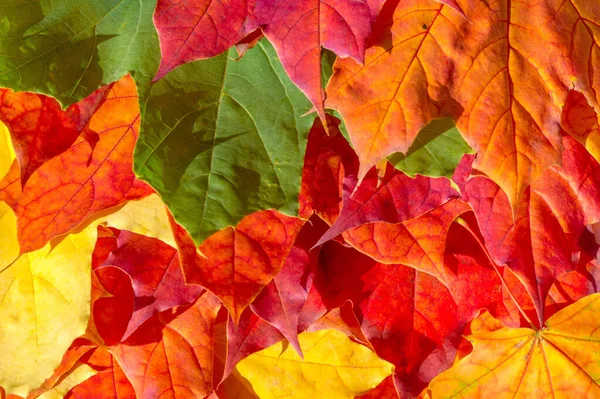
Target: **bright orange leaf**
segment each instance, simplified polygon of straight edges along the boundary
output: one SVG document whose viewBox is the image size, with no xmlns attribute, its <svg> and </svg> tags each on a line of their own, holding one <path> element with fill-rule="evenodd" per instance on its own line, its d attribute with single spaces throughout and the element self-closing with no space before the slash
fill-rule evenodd
<svg viewBox="0 0 600 399">
<path fill-rule="evenodd" d="M 132 154 L 138 133 L 140 116 L 135 85 L 131 77 L 125 77 L 110 86 L 103 103 L 90 118 L 86 128 L 98 133 L 99 139 L 93 151 L 84 138 L 80 137 L 65 151 L 46 162 L 33 173 L 21 189 L 18 167 L 15 163 L 0 185 L 0 200 L 6 201 L 14 210 L 18 220 L 18 235 L 22 253 L 38 249 L 55 237 L 68 233 L 98 213 L 122 204 L 131 199 L 137 199 L 152 193 L 151 187 L 136 179 L 132 169 Z"/>
</svg>

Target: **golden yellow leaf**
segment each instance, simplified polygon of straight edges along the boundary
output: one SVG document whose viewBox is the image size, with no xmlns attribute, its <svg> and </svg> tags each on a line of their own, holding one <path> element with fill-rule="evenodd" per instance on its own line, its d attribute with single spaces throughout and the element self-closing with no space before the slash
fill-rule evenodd
<svg viewBox="0 0 600 399">
<path fill-rule="evenodd" d="M 263 399 L 276 398 L 324 398 L 333 399 L 352 398 L 375 387 L 392 372 L 392 364 L 378 358 L 376 354 L 367 348 L 350 340 L 345 334 L 334 330 L 324 330 L 316 332 L 305 332 L 298 336 L 304 355 L 303 361 L 292 347 L 281 342 L 246 358 L 238 364 L 237 369 L 242 376 L 249 380 L 258 396 Z"/>
<path fill-rule="evenodd" d="M 4 124 L 0 121 L 0 179 L 5 176 L 13 162 L 15 158 L 15 154 L 10 140 L 10 136 L 8 130 Z"/>
<path fill-rule="evenodd" d="M 545 327 L 538 331 L 527 328 L 511 328 L 495 325 L 495 321 L 478 324 L 476 320 L 471 339 L 474 346 L 473 352 L 449 369 L 435 378 L 430 384 L 432 398 L 591 398 L 600 397 L 600 319 L 596 316 L 600 310 L 600 294 L 593 294 L 582 299 L 555 314 L 545 323 Z"/>
</svg>

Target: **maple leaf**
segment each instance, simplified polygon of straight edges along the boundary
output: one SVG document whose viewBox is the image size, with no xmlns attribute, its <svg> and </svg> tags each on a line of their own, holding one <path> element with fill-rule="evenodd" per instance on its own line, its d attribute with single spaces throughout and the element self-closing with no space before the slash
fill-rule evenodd
<svg viewBox="0 0 600 399">
<path fill-rule="evenodd" d="M 242 218 L 255 211 L 273 208 L 290 215 L 297 214 L 299 189 L 306 138 L 313 119 L 302 116 L 309 110 L 310 104 L 306 98 L 290 81 L 279 62 L 271 45 L 263 39 L 241 59 L 237 61 L 235 49 L 212 59 L 194 62 L 181 67 L 152 85 L 140 85 L 140 100 L 143 119 L 142 131 L 134 153 L 136 174 L 155 188 L 178 222 L 187 229 L 197 245 L 212 234 L 228 226 L 236 225 Z"/>
<path fill-rule="evenodd" d="M 60 0 L 50 6 L 45 0 L 35 0 L 29 3 L 12 2 L 3 5 L 2 15 L 10 22 L 5 25 L 1 33 L 0 54 L 0 86 L 19 91 L 35 92 L 53 96 L 65 107 L 81 100 L 103 85 L 110 84 L 130 72 L 139 80 L 148 79 L 157 71 L 153 59 L 159 57 L 158 40 L 152 21 L 152 15 L 155 5 L 152 1 L 114 0 L 83 0 L 76 3 Z"/>
<path fill-rule="evenodd" d="M 315 217 L 306 222 L 298 234 L 294 244 L 286 258 L 282 268 L 254 300 L 250 306 L 256 314 L 277 328 L 286 338 L 298 353 L 303 353 L 297 340 L 298 320 L 301 311 L 308 297 L 308 293 L 314 276 L 319 250 L 310 250 L 325 230 L 325 224 Z"/>
<path fill-rule="evenodd" d="M 123 343 L 110 348 L 111 353 L 115 356 L 125 375 L 134 388 L 137 398 L 155 398 L 167 393 L 173 396 L 204 397 L 212 391 L 213 379 L 213 338 L 214 322 L 221 304 L 214 295 L 205 292 L 193 304 L 174 313 L 170 310 L 157 314 L 140 328 Z"/>
<path fill-rule="evenodd" d="M 76 228 L 99 213 L 108 209 L 122 204 L 131 199 L 137 199 L 152 193 L 151 189 L 144 183 L 136 179 L 132 169 L 132 154 L 139 124 L 139 113 L 135 85 L 131 77 L 125 77 L 108 88 L 103 104 L 97 109 L 88 122 L 88 128 L 98 133 L 99 139 L 93 152 L 81 137 L 68 149 L 40 166 L 30 177 L 25 185 L 21 187 L 19 174 L 14 165 L 0 184 L 0 200 L 6 201 L 14 210 L 18 218 L 19 242 L 23 253 L 41 248 L 49 241 Z"/>
<path fill-rule="evenodd" d="M 314 212 L 329 224 L 333 223 L 339 214 L 342 202 L 343 182 L 345 176 L 356 176 L 358 171 L 358 159 L 354 151 L 339 130 L 338 125 L 340 121 L 333 117 L 328 120 L 330 132 L 326 133 L 320 120 L 316 118 L 309 134 L 302 175 L 302 182 L 299 198 L 300 207 L 299 216 L 308 219 Z"/>
<path fill-rule="evenodd" d="M 214 3 L 210 1 L 193 1 L 175 2 L 171 0 L 160 0 L 155 11 L 154 20 L 160 38 L 162 58 L 156 79 L 160 79 L 175 67 L 189 61 L 210 57 L 221 53 L 259 27 L 273 44 L 289 76 L 314 104 L 321 119 L 325 121 L 324 96 L 321 86 L 321 45 L 344 57 L 352 57 L 361 62 L 376 10 L 372 10 L 366 1 L 339 0 L 332 2 L 317 0 L 298 2 L 260 0 L 249 3 L 243 0 L 237 0 L 225 3 Z"/>
<path fill-rule="evenodd" d="M 453 271 L 453 279 L 447 278 L 445 285 L 433 276 L 402 264 L 382 264 L 350 248 L 346 248 L 336 243 L 331 243 L 323 247 L 319 271 L 315 279 L 315 284 L 328 308 L 339 306 L 345 301 L 351 301 L 362 332 L 379 356 L 395 365 L 394 381 L 402 397 L 414 397 L 425 388 L 432 378 L 452 365 L 463 329 L 482 308 L 495 309 L 502 298 L 500 294 L 501 282 L 493 267 L 489 265 L 477 243 L 459 231 L 453 231 L 452 236 L 460 237 L 445 249 L 444 267 Z"/>
<path fill-rule="evenodd" d="M 516 206 L 529 183 L 539 177 L 545 168 L 560 161 L 562 149 L 559 129 L 560 109 L 565 103 L 568 91 L 575 86 L 593 105 L 598 104 L 592 89 L 598 45 L 591 36 L 590 21 L 597 20 L 598 10 L 568 2 L 564 6 L 553 3 L 539 3 L 530 6 L 521 2 L 480 3 L 471 1 L 465 11 L 471 22 L 462 19 L 433 2 L 402 2 L 374 28 L 371 48 L 367 51 L 364 67 L 350 60 L 338 59 L 327 90 L 328 95 L 327 106 L 337 109 L 344 118 L 361 162 L 360 178 L 379 160 L 393 152 L 407 152 L 419 129 L 433 118 L 447 116 L 457 117 L 457 125 L 468 143 L 479 153 L 474 166 L 498 183 L 507 194 L 512 205 Z"/>
<path fill-rule="evenodd" d="M 227 333 L 226 342 L 227 352 L 224 364 L 223 376 L 221 380 L 222 384 L 228 385 L 226 380 L 230 378 L 237 364 L 242 360 L 252 354 L 267 348 L 283 340 L 284 336 L 280 333 L 278 329 L 255 314 L 250 308 L 246 308 L 241 317 L 237 326 L 230 317 L 227 322 Z"/>
<path fill-rule="evenodd" d="M 30 176 L 42 165 L 49 160 L 70 148 L 80 134 L 89 141 L 92 152 L 98 139 L 97 133 L 87 129 L 90 120 L 94 113 L 104 102 L 111 87 L 110 85 L 102 88 L 78 103 L 70 106 L 66 111 L 62 111 L 58 102 L 52 98 L 30 93 L 16 93 L 9 89 L 0 89 L 0 118 L 9 128 L 21 171 L 21 184 L 25 185 Z"/>
<path fill-rule="evenodd" d="M 130 317 L 125 325 L 125 329 L 121 337 L 115 337 L 115 330 L 121 330 L 113 318 L 112 311 L 106 312 L 106 304 L 102 304 L 100 299 L 96 300 L 93 311 L 96 327 L 107 343 L 115 339 L 126 340 L 136 329 L 153 315 L 161 311 L 193 302 L 203 291 L 202 287 L 186 285 L 182 273 L 177 250 L 157 239 L 151 238 L 127 231 L 114 229 L 105 229 L 104 236 L 98 239 L 93 257 L 92 268 L 100 283 L 110 291 L 109 285 L 116 287 L 116 299 L 107 298 L 109 308 L 122 307 L 127 300 L 132 302 Z M 107 340 L 101 332 L 108 331 L 112 339 Z"/>
<path fill-rule="evenodd" d="M 470 338 L 473 343 L 473 352 L 464 358 L 453 367 L 435 378 L 431 383 L 430 388 L 434 397 L 453 397 L 496 396 L 508 393 L 512 395 L 533 396 L 574 397 L 592 397 L 600 394 L 597 371 L 594 366 L 597 362 L 598 328 L 596 314 L 599 310 L 598 301 L 600 294 L 593 294 L 580 300 L 557 313 L 547 320 L 543 328 L 539 330 L 523 328 L 508 328 L 493 320 L 474 321 Z"/>
<path fill-rule="evenodd" d="M 516 220 L 512 220 L 512 212 L 507 195 L 492 181 L 484 177 L 473 177 L 466 182 L 462 191 L 476 213 L 485 243 L 495 261 L 500 265 L 507 264 L 523 281 L 529 294 L 533 299 L 539 324 L 543 322 L 546 297 L 553 283 L 561 274 L 574 270 L 578 263 L 581 250 L 581 241 L 586 233 L 586 226 L 600 220 L 600 182 L 599 177 L 600 165 L 578 142 L 568 136 L 563 138 L 562 168 L 554 166 L 546 170 L 545 175 L 530 186 L 516 211 Z"/>
<path fill-rule="evenodd" d="M 229 227 L 214 234 L 196 248 L 188 233 L 180 226 L 175 223 L 173 225 L 176 235 L 186 282 L 190 284 L 198 284 L 211 291 L 221 300 L 232 316 L 234 323 L 238 323 L 243 311 L 258 295 L 283 267 L 285 260 L 293 245 L 296 237 L 304 223 L 302 219 L 285 216 L 275 211 L 264 211 L 252 214 L 243 219 L 235 228 Z"/>
<path fill-rule="evenodd" d="M 274 396 L 283 398 L 325 396 L 351 399 L 356 395 L 372 388 L 391 373 L 392 368 L 390 364 L 376 357 L 374 353 L 365 347 L 352 342 L 346 335 L 334 330 L 323 330 L 316 332 L 306 332 L 299 335 L 300 345 L 304 348 L 304 361 L 290 346 L 286 349 L 280 344 L 276 344 L 262 351 L 248 357 L 238 364 L 237 371 L 251 382 L 259 397 L 270 397 Z M 280 366 L 275 369 L 274 364 Z"/>
<path fill-rule="evenodd" d="M 458 193 L 452 188 L 448 179 L 442 178 L 435 179 L 418 175 L 412 178 L 386 164 L 386 170 L 381 182 L 375 170 L 362 180 L 361 184 L 357 188 L 355 176 L 350 176 L 344 180 L 344 196 L 342 209 L 338 217 L 331 227 L 315 245 L 319 245 L 350 229 L 369 223 L 377 222 L 400 223 L 417 217 L 457 197 Z"/>
</svg>

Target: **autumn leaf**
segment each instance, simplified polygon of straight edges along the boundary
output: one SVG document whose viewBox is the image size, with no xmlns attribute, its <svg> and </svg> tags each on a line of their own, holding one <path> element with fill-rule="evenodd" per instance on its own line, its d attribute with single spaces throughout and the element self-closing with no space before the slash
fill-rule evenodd
<svg viewBox="0 0 600 399">
<path fill-rule="evenodd" d="M 22 189 L 18 172 L 13 168 L 0 184 L 0 200 L 6 201 L 14 210 L 18 220 L 19 242 L 23 253 L 41 248 L 49 241 L 74 229 L 98 213 L 122 204 L 131 199 L 137 199 L 152 193 L 151 189 L 144 183 L 136 179 L 132 171 L 132 154 L 136 139 L 139 122 L 139 113 L 135 85 L 130 77 L 124 77 L 108 90 L 104 103 L 96 111 L 89 121 L 88 128 L 98 133 L 99 139 L 92 154 L 90 146 L 81 137 L 67 150 L 48 161 L 34 172 Z"/>
<path fill-rule="evenodd" d="M 326 224 L 317 218 L 312 218 L 304 224 L 297 236 L 295 242 L 288 255 L 281 270 L 254 300 L 250 306 L 257 315 L 277 328 L 286 338 L 298 353 L 302 353 L 297 337 L 298 325 L 298 318 L 307 298 L 313 280 L 319 254 L 319 249 L 311 250 L 314 245 L 326 228 Z"/>
<path fill-rule="evenodd" d="M 214 234 L 196 248 L 188 233 L 180 225 L 173 224 L 179 249 L 186 282 L 190 284 L 198 284 L 211 291 L 221 300 L 232 316 L 234 323 L 238 323 L 243 311 L 258 295 L 261 291 L 281 270 L 287 257 L 304 222 L 302 219 L 289 217 L 274 211 L 264 211 L 252 214 L 241 221 L 235 228 L 229 227 Z"/>
<path fill-rule="evenodd" d="M 430 388 L 434 397 L 450 397 L 497 396 L 505 394 L 527 396 L 580 397 L 592 397 L 600 394 L 597 372 L 595 368 L 598 342 L 597 331 L 597 318 L 599 294 L 593 294 L 582 299 L 557 313 L 545 322 L 544 328 L 537 330 L 522 328 L 508 328 L 488 320 L 478 325 L 476 319 L 470 338 L 474 346 L 473 352 L 452 368 L 441 374 L 433 380 Z"/>
<path fill-rule="evenodd" d="M 268 1 L 261 0 L 247 4 L 244 0 L 223 3 L 162 0 L 158 2 L 154 17 L 160 39 L 162 56 L 160 68 L 155 79 L 160 79 L 177 66 L 190 61 L 210 57 L 219 54 L 259 27 L 273 44 L 283 65 L 291 79 L 310 98 L 322 120 L 326 119 L 323 105 L 324 97 L 321 87 L 321 45 L 344 57 L 352 57 L 358 61 L 363 61 L 366 42 L 371 31 L 371 27 L 378 10 L 372 10 L 366 1 L 339 0 L 333 3 L 316 0 L 302 2 Z"/>
<path fill-rule="evenodd" d="M 417 217 L 424 213 L 428 212 L 458 196 L 457 192 L 452 188 L 448 179 L 442 178 L 435 179 L 418 175 L 413 178 L 387 165 L 384 177 L 380 180 L 374 168 L 362 181 L 356 188 L 356 177 L 350 176 L 344 180 L 344 192 L 343 205 L 339 216 L 330 228 L 315 245 L 319 245 L 331 239 L 348 230 L 368 223 L 377 222 L 400 223 Z"/>
<path fill-rule="evenodd" d="M 320 120 L 316 119 L 309 134 L 302 175 L 302 183 L 299 198 L 300 208 L 298 216 L 309 219 L 313 212 L 320 216 L 326 223 L 332 224 L 338 216 L 341 209 L 343 186 L 345 176 L 356 176 L 359 168 L 357 156 L 339 130 L 338 125 L 340 121 L 333 118 L 329 120 L 329 133 L 326 133 Z"/>
<path fill-rule="evenodd" d="M 452 237 L 458 237 L 457 241 L 449 244 L 445 251 L 444 267 L 454 272 L 453 279 L 447 278 L 445 285 L 430 274 L 418 271 L 403 264 L 383 264 L 336 243 L 329 243 L 323 248 L 320 260 L 320 268 L 314 282 L 328 308 L 334 308 L 348 301 L 352 302 L 357 319 L 366 338 L 380 357 L 395 365 L 395 383 L 402 397 L 416 397 L 438 373 L 450 367 L 453 363 L 463 329 L 482 308 L 496 309 L 501 299 L 501 280 L 492 266 L 487 263 L 477 242 L 460 230 L 452 230 Z"/>
<path fill-rule="evenodd" d="M 66 111 L 62 111 L 58 102 L 52 98 L 46 96 L 29 93 L 15 92 L 9 89 L 0 89 L 0 119 L 8 126 L 17 156 L 21 172 L 21 184 L 25 185 L 30 176 L 47 161 L 69 149 L 81 134 L 90 144 L 92 152 L 98 139 L 97 133 L 87 128 L 91 118 L 95 112 L 104 102 L 111 86 L 105 86 L 78 103 L 70 106 Z"/>
<path fill-rule="evenodd" d="M 110 348 L 111 353 L 115 356 L 125 375 L 135 389 L 136 396 L 140 398 L 152 398 L 167 394 L 173 397 L 204 397 L 213 390 L 213 344 L 214 322 L 221 305 L 215 295 L 205 292 L 194 304 L 174 313 L 169 310 L 156 315 L 139 329 L 125 342 Z"/>
<path fill-rule="evenodd" d="M 187 229 L 198 245 L 212 234 L 228 226 L 234 226 L 244 217 L 255 211 L 274 208 L 291 215 L 297 214 L 299 189 L 306 138 L 313 119 L 301 116 L 309 110 L 310 103 L 286 76 L 271 45 L 266 40 L 262 40 L 238 61 L 234 49 L 215 58 L 188 64 L 177 69 L 155 84 L 140 86 L 140 101 L 142 105 L 142 132 L 135 151 L 135 172 L 154 187 L 168 206 L 176 220 Z"/>
<path fill-rule="evenodd" d="M 235 371 L 235 367 L 240 361 L 253 354 L 269 347 L 285 339 L 278 329 L 255 314 L 250 308 L 246 308 L 241 317 L 237 326 L 230 317 L 227 322 L 227 344 L 226 357 L 224 360 L 224 367 L 223 374 L 220 385 L 229 385 L 231 381 L 226 381 L 231 378 L 236 379 L 236 376 L 231 376 Z"/>
<path fill-rule="evenodd" d="M 344 119 L 351 139 L 360 160 L 361 168 L 359 178 L 363 177 L 375 163 L 395 152 L 406 153 L 420 129 L 437 117 L 457 114 L 455 104 L 448 100 L 450 80 L 453 76 L 452 66 L 445 54 L 451 50 L 453 40 L 457 39 L 454 27 L 469 24 L 465 19 L 449 7 L 433 1 L 416 1 L 402 2 L 390 0 L 374 28 L 370 41 L 371 46 L 366 50 L 364 66 L 351 60 L 339 58 L 334 65 L 334 73 L 327 87 L 326 107 L 337 109 Z"/>
<path fill-rule="evenodd" d="M 249 380 L 259 396 L 264 398 L 273 397 L 287 398 L 318 397 L 345 398 L 349 399 L 374 387 L 393 370 L 390 364 L 377 358 L 374 353 L 365 347 L 353 342 L 343 334 L 334 330 L 324 330 L 316 332 L 306 332 L 299 335 L 300 346 L 304 348 L 304 360 L 289 346 L 286 350 L 281 343 L 250 356 L 238 364 L 237 368 L 241 375 Z"/>
<path fill-rule="evenodd" d="M 0 384 L 7 392 L 25 396 L 44 381 L 60 363 L 62 356 L 73 340 L 85 332 L 89 315 L 90 262 L 96 235 L 95 229 L 90 227 L 82 232 L 72 235 L 51 251 L 49 245 L 39 250 L 23 255 L 16 259 L 1 259 L 3 271 L 0 275 L 0 314 L 5 322 L 0 327 L 0 334 L 3 338 L 0 342 Z M 8 210 L 12 217 L 2 217 L 2 232 L 16 232 L 14 214 Z M 81 262 L 86 253 L 90 260 Z M 13 245 L 17 245 L 15 234 Z"/>
<path fill-rule="evenodd" d="M 597 177 L 600 165 L 583 147 L 572 138 L 564 136 L 563 145 L 562 168 L 554 167 L 547 169 L 544 176 L 530 186 L 516 211 L 518 216 L 513 223 L 512 212 L 508 197 L 494 182 L 484 177 L 474 177 L 467 181 L 464 189 L 465 197 L 475 210 L 486 246 L 497 264 L 506 265 L 514 271 L 524 283 L 527 290 L 533 299 L 537 314 L 537 321 L 542 325 L 544 318 L 544 305 L 551 286 L 560 275 L 576 268 L 581 253 L 581 241 L 586 233 L 586 226 L 600 220 L 600 205 L 599 200 L 600 182 Z"/>
<path fill-rule="evenodd" d="M 407 152 L 419 129 L 435 117 L 446 116 L 457 118 L 457 125 L 467 142 L 479 153 L 474 166 L 498 183 L 507 194 L 512 205 L 517 205 L 529 183 L 539 177 L 545 168 L 560 161 L 562 149 L 559 130 L 560 110 L 574 85 L 592 105 L 598 103 L 592 88 L 598 44 L 593 39 L 590 23 L 598 18 L 598 8 L 567 3 L 564 7 L 557 3 L 537 3 L 531 6 L 518 2 L 483 3 L 471 2 L 464 9 L 471 22 L 462 18 L 433 2 L 403 2 L 374 28 L 372 47 L 367 51 L 364 67 L 347 60 L 338 60 L 328 88 L 328 106 L 337 109 L 345 119 L 351 137 L 361 160 L 361 177 L 379 160 L 393 152 Z"/>
<path fill-rule="evenodd" d="M 126 299 L 133 302 L 130 318 L 124 327 L 126 327 L 120 340 L 125 340 L 147 320 L 155 314 L 168 309 L 192 303 L 201 293 L 203 289 L 198 286 L 186 285 L 182 273 L 177 250 L 159 240 L 123 230 L 114 229 L 105 229 L 105 235 L 97 240 L 92 268 L 101 283 L 110 291 L 108 284 L 104 285 L 104 277 L 111 278 L 110 285 L 116 285 L 116 302 L 106 299 L 113 306 L 123 307 Z M 100 303 L 101 299 L 97 299 L 93 309 L 95 325 L 99 332 L 119 330 L 110 312 L 102 317 L 106 311 Z M 108 256 L 97 256 L 98 252 L 102 252 Z M 126 281 L 114 282 L 123 277 Z M 128 298 L 122 298 L 128 296 L 125 292 L 133 294 Z M 118 269 L 122 275 L 115 271 L 110 269 Z M 126 288 L 123 284 L 131 286 Z"/>
<path fill-rule="evenodd" d="M 98 392 L 102 392 L 103 397 L 116 399 L 123 398 L 131 398 L 135 397 L 135 393 L 131 384 L 124 374 L 121 368 L 114 358 L 105 348 L 99 347 L 92 352 L 82 363 L 95 371 L 94 375 L 71 388 L 63 398 L 68 399 L 83 398 L 81 399 L 93 398 L 97 396 Z"/>
</svg>

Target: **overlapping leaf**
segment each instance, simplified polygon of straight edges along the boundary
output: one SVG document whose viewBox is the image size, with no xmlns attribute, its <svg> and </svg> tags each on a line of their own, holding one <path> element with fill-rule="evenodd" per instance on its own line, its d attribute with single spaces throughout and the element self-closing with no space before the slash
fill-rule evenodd
<svg viewBox="0 0 600 399">
<path fill-rule="evenodd" d="M 311 333 L 305 332 L 299 336 L 300 345 L 304 348 L 304 360 L 290 347 L 284 349 L 280 343 L 244 359 L 238 366 L 241 375 L 245 377 L 251 382 L 259 397 L 279 397 L 283 398 L 318 397 L 328 396 L 334 398 L 352 398 L 356 395 L 374 387 L 391 372 L 391 365 L 375 356 L 369 349 L 353 342 L 343 334 L 334 330 L 325 330 Z M 280 366 L 275 368 L 275 363 Z"/>
<path fill-rule="evenodd" d="M 466 182 L 463 191 L 476 212 L 485 242 L 493 258 L 500 265 L 507 264 L 524 282 L 527 290 L 533 299 L 540 325 L 544 319 L 544 306 L 548 292 L 553 283 L 561 274 L 574 270 L 579 262 L 582 242 L 588 233 L 586 226 L 600 220 L 600 183 L 599 177 L 600 166 L 597 161 L 586 152 L 585 148 L 570 137 L 563 137 L 563 145 L 562 168 L 554 167 L 547 169 L 544 177 L 533 183 L 525 193 L 523 200 L 516 209 L 516 220 L 512 220 L 512 212 L 507 195 L 492 181 L 483 177 L 474 177 Z"/>
<path fill-rule="evenodd" d="M 85 0 L 81 2 L 36 0 L 28 2 L 9 2 L 2 5 L 3 22 L 0 35 L 0 85 L 18 91 L 28 91 L 55 96 L 63 106 L 68 106 L 86 97 L 102 85 L 112 83 L 131 71 L 137 77 L 150 79 L 155 72 L 154 57 L 159 57 L 158 39 L 152 24 L 152 15 L 155 5 L 155 1 Z"/>
<path fill-rule="evenodd" d="M 176 234 L 186 282 L 190 284 L 199 284 L 212 292 L 221 300 L 232 316 L 234 323 L 238 323 L 244 309 L 254 300 L 267 284 L 280 272 L 301 228 L 304 223 L 302 219 L 285 216 L 275 211 L 264 211 L 255 213 L 243 219 L 235 228 L 229 227 L 214 234 L 197 248 L 188 233 L 179 225 L 173 224 Z"/>
<path fill-rule="evenodd" d="M 255 211 L 274 208 L 289 214 L 297 213 L 302 164 L 311 117 L 300 117 L 310 109 L 310 103 L 285 75 L 272 47 L 266 40 L 262 40 L 239 60 L 234 49 L 215 58 L 185 65 L 172 72 L 155 84 L 140 88 L 143 120 L 142 131 L 135 153 L 135 172 L 155 188 L 169 207 L 176 220 L 186 228 L 197 243 L 227 226 L 234 226 L 245 216 Z"/>
<path fill-rule="evenodd" d="M 131 77 L 125 77 L 108 88 L 103 104 L 96 111 L 88 122 L 87 127 L 98 134 L 99 139 L 93 150 L 84 138 L 80 137 L 66 150 L 37 169 L 22 187 L 16 162 L 0 184 L 0 199 L 6 201 L 14 210 L 18 220 L 19 240 L 22 253 L 38 249 L 54 238 L 69 232 L 97 214 L 110 208 L 124 204 L 127 200 L 140 198 L 153 192 L 148 186 L 135 178 L 132 169 L 132 152 L 136 141 L 140 117 L 135 86 Z"/>
<path fill-rule="evenodd" d="M 470 338 L 474 345 L 473 353 L 461 360 L 456 366 L 435 378 L 431 385 L 431 390 L 434 397 L 459 397 L 516 395 L 540 397 L 593 397 L 600 394 L 597 366 L 598 326 L 597 318 L 599 293 L 586 297 L 559 312 L 546 321 L 544 328 L 539 331 L 524 328 L 518 329 L 505 327 L 492 320 L 486 320 L 474 329 Z"/>
<path fill-rule="evenodd" d="M 401 2 L 373 34 L 372 43 L 376 45 L 367 50 L 364 67 L 347 60 L 337 60 L 334 74 L 327 89 L 329 106 L 338 109 L 346 121 L 349 132 L 361 160 L 362 176 L 376 162 L 392 152 L 407 152 L 419 129 L 433 118 L 440 116 L 452 116 L 458 119 L 458 126 L 468 142 L 479 154 L 474 166 L 496 181 L 507 194 L 512 205 L 516 206 L 528 184 L 541 175 L 545 168 L 555 163 L 560 163 L 562 148 L 559 131 L 560 109 L 565 103 L 569 91 L 575 86 L 596 109 L 598 102 L 594 90 L 598 45 L 593 33 L 600 9 L 575 2 L 544 2 L 531 5 L 521 2 L 461 2 L 470 21 L 461 19 L 445 7 L 430 1 Z"/>
</svg>

